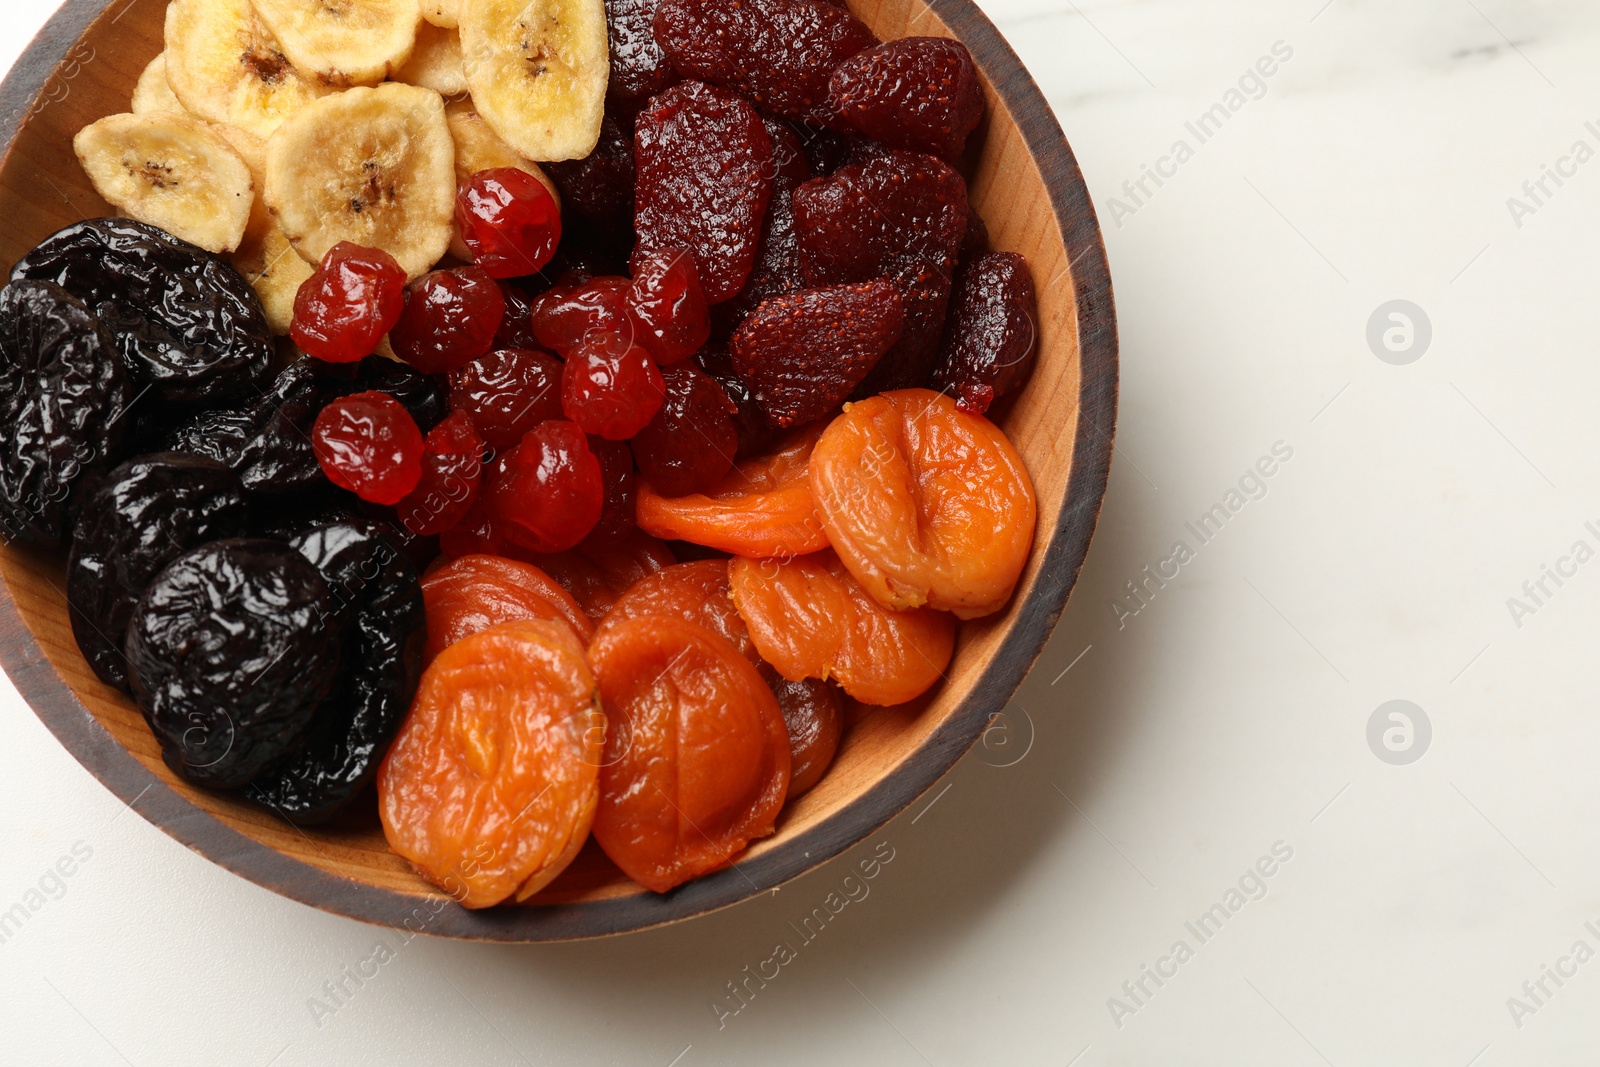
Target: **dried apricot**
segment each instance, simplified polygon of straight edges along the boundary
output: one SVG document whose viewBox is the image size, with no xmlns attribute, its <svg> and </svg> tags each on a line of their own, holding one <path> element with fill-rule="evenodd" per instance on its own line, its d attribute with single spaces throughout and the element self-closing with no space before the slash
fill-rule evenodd
<svg viewBox="0 0 1600 1067">
<path fill-rule="evenodd" d="M 793 556 L 816 551 L 829 545 L 813 503 L 807 470 L 810 454 L 822 428 L 816 426 L 792 435 L 772 454 L 739 462 L 711 493 L 671 497 L 660 496 L 647 482 L 641 481 L 638 491 L 637 518 L 641 530 L 667 540 L 683 540 L 739 555 L 755 557 Z"/>
<path fill-rule="evenodd" d="M 849 406 L 819 438 L 809 468 L 810 484 L 828 537 L 852 574 L 877 601 L 893 610 L 929 606 L 968 620 L 998 611 L 1009 598 L 1029 556 L 1036 520 L 1035 492 L 1021 458 L 1001 430 L 985 418 L 960 412 L 953 398 L 923 388 L 891 392 Z"/>
<path fill-rule="evenodd" d="M 593 636 L 593 626 L 575 599 L 553 579 L 531 564 L 492 555 L 475 554 L 459 557 L 429 572 L 421 584 L 427 613 L 428 635 L 425 658 L 431 661 L 452 644 L 500 623 L 517 620 L 540 619 L 567 622 L 584 645 Z"/>
<path fill-rule="evenodd" d="M 559 874 L 581 849 L 596 815 L 605 722 L 595 682 L 571 627 L 555 621 L 519 621 L 500 624 L 448 647 L 427 669 L 409 715 L 379 771 L 379 814 L 390 847 L 465 907 L 482 909 L 510 898 L 525 900 Z"/>
<path fill-rule="evenodd" d="M 788 796 L 792 798 L 806 792 L 820 780 L 836 753 L 843 727 L 843 710 L 836 687 L 814 678 L 791 681 L 780 676 L 771 665 L 762 660 L 731 597 L 728 560 L 718 559 L 689 562 L 668 567 L 639 581 L 620 598 L 607 615 L 606 622 L 651 615 L 681 618 L 702 625 L 728 641 L 756 666 L 777 700 L 789 733 L 792 769 Z"/>
<path fill-rule="evenodd" d="M 704 627 L 678 618 L 647 616 L 610 622 L 598 631 L 588 653 L 609 723 L 593 834 L 603 850 L 631 878 L 657 893 L 729 864 L 751 839 L 771 834 L 788 789 L 791 765 L 787 728 L 777 702 L 753 665 L 729 643 Z"/>
<path fill-rule="evenodd" d="M 894 705 L 913 699 L 938 682 L 953 653 L 955 622 L 950 615 L 928 609 L 890 611 L 871 598 L 831 550 L 788 561 L 739 559 L 730 560 L 729 573 L 733 599 L 761 656 L 786 679 L 835 678 L 849 695 L 867 704 Z"/>
</svg>

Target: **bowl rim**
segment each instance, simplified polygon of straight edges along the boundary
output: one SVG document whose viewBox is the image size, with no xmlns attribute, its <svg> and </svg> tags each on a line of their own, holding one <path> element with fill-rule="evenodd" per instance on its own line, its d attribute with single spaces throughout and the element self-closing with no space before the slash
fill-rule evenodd
<svg viewBox="0 0 1600 1067">
<path fill-rule="evenodd" d="M 977 740 L 1019 687 L 1058 621 L 1086 556 L 1106 489 L 1113 447 L 1118 383 L 1118 339 L 1108 262 L 1092 199 L 1057 118 L 1015 52 L 973 0 L 923 0 L 969 50 L 1011 115 L 1040 174 L 1068 250 L 1079 249 L 1068 265 L 1076 299 L 1080 366 L 1079 411 L 1066 496 L 1041 560 L 1037 580 L 1009 633 L 981 671 L 969 695 L 900 767 L 846 806 L 781 847 L 689 883 L 671 892 L 529 908 L 469 909 L 344 878 L 289 856 L 236 831 L 174 791 L 113 738 L 53 668 L 23 619 L 6 583 L 0 577 L 0 661 L 18 691 L 51 733 L 97 780 L 147 821 L 203 857 L 265 888 L 323 911 L 370 923 L 470 941 L 544 942 L 608 936 L 678 922 L 738 903 L 817 868 L 870 835 L 931 788 Z M 35 101 L 91 23 L 120 0 L 67 0 L 23 51 L 0 85 L 0 138 L 7 156 Z"/>
</svg>

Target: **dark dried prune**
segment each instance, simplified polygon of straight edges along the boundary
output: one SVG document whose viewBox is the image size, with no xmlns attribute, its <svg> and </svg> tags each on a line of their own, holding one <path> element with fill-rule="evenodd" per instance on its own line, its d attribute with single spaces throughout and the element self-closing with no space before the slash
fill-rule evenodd
<svg viewBox="0 0 1600 1067">
<path fill-rule="evenodd" d="M 200 456 L 168 452 L 139 457 L 122 464 L 100 480 L 76 523 L 68 566 L 66 588 L 71 625 L 80 650 L 97 676 L 108 684 L 125 688 L 128 681 L 123 646 L 135 603 L 157 573 L 176 557 L 207 542 L 245 534 L 250 515 L 238 477 L 224 464 Z"/>
<path fill-rule="evenodd" d="M 730 340 L 734 371 L 748 384 L 765 413 L 776 425 L 786 428 L 805 424 L 829 413 L 853 392 L 900 336 L 906 319 L 902 298 L 893 281 L 882 279 L 859 284 L 802 290 L 768 300 L 746 319 Z"/>
<path fill-rule="evenodd" d="M 649 424 L 632 439 L 631 447 L 642 474 L 661 495 L 673 497 L 710 491 L 733 467 L 738 445 L 738 436 L 734 421 L 737 409 L 717 382 L 686 362 L 662 368 L 665 390 L 664 402 Z"/>
<path fill-rule="evenodd" d="M 767 117 L 764 122 L 773 146 L 774 162 L 774 180 L 755 263 L 748 281 L 738 297 L 722 306 L 726 332 L 730 332 L 765 299 L 800 289 L 804 284 L 794 230 L 793 192 L 813 175 L 799 139 L 788 124 Z"/>
<path fill-rule="evenodd" d="M 836 123 L 890 147 L 930 153 L 950 160 L 957 156 L 983 116 L 984 102 L 979 74 L 967 48 L 955 40 L 931 37 L 907 37 L 872 47 L 845 60 L 834 71 L 829 82 L 829 97 Z"/>
<path fill-rule="evenodd" d="M 814 0 L 663 0 L 654 20 L 655 37 L 681 74 L 742 92 L 767 111 L 797 119 L 822 118 L 828 114 L 828 79 L 841 61 L 878 43 L 871 31 L 846 10 Z"/>
<path fill-rule="evenodd" d="M 958 407 L 970 414 L 982 415 L 994 400 L 1020 386 L 1031 372 L 1035 358 L 1037 334 L 1037 306 L 1033 280 L 1025 258 L 1016 253 L 990 252 L 963 264 L 957 274 L 946 331 L 935 376 L 935 387 L 956 397 Z"/>
<path fill-rule="evenodd" d="M 637 244 L 634 251 L 635 266 L 648 253 L 675 247 L 687 248 L 695 258 L 708 304 L 717 304 L 738 294 L 750 276 L 773 183 L 773 146 L 758 112 L 747 102 L 729 92 L 697 82 L 685 82 L 655 97 L 638 117 L 635 130 Z"/>
<path fill-rule="evenodd" d="M 847 166 L 830 176 L 805 183 L 795 192 L 795 222 L 802 267 L 809 286 L 827 286 L 889 277 L 897 283 L 905 304 L 905 323 L 901 338 L 858 389 L 857 396 L 928 384 L 936 358 L 958 254 L 967 226 L 968 209 L 965 183 L 953 169 L 933 156 L 897 151 L 867 163 Z"/>
<path fill-rule="evenodd" d="M 594 150 L 584 159 L 544 164 L 545 169 L 561 191 L 563 206 L 612 244 L 631 245 L 634 209 L 635 166 L 632 133 L 609 111 L 603 118 L 598 142 Z"/>
<path fill-rule="evenodd" d="M 26 281 L 10 283 L 0 290 L 0 452 L 0 538 L 54 545 L 67 533 L 71 492 L 84 475 L 117 463 L 131 422 L 126 413 L 133 396 L 107 330 L 82 302 L 56 284 Z"/>
<path fill-rule="evenodd" d="M 341 395 L 355 392 L 376 391 L 390 395 L 406 408 L 424 434 L 436 426 L 449 414 L 448 393 L 439 380 L 422 374 L 402 362 L 374 354 L 366 357 L 358 364 L 355 379 Z"/>
<path fill-rule="evenodd" d="M 109 328 L 136 388 L 150 387 L 157 398 L 173 405 L 225 404 L 257 394 L 269 378 L 274 336 L 251 286 L 227 261 L 145 223 L 123 218 L 100 218 L 76 223 L 45 239 L 14 266 L 11 278 L 54 281 L 84 301 Z"/>
<path fill-rule="evenodd" d="M 329 697 L 318 707 L 299 750 L 252 782 L 246 795 L 297 825 L 324 822 L 350 802 L 372 779 L 412 700 L 422 671 L 427 626 L 418 571 L 382 529 L 374 524 L 352 523 L 312 530 L 291 542 L 319 570 L 332 593 L 338 621 L 343 670 Z"/>
<path fill-rule="evenodd" d="M 607 89 L 607 101 L 623 115 L 632 115 L 651 97 L 677 82 L 680 78 L 655 38 L 652 27 L 660 0 L 605 0 L 610 52 L 610 74 Z"/>
<path fill-rule="evenodd" d="M 339 670 L 339 643 L 332 592 L 316 567 L 292 546 L 269 540 L 229 539 L 209 543 L 175 559 L 155 577 L 136 605 L 125 644 L 132 694 L 161 746 L 164 760 L 179 776 L 194 783 L 223 788 L 244 787 L 268 765 L 290 753 L 331 691 Z"/>
</svg>

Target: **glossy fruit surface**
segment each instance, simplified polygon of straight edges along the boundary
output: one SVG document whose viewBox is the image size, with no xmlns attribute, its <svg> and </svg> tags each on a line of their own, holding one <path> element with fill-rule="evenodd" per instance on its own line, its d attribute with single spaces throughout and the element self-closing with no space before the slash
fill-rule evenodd
<svg viewBox="0 0 1600 1067">
<path fill-rule="evenodd" d="M 467 555 L 431 570 L 421 583 L 428 617 L 428 639 L 425 658 L 430 661 L 455 642 L 504 622 L 531 619 L 557 620 L 570 624 L 576 637 L 586 646 L 593 633 L 593 625 L 574 599 L 557 583 L 535 565 L 492 555 Z"/>
<path fill-rule="evenodd" d="M 455 526 L 463 519 L 476 499 L 480 486 L 484 445 L 470 416 L 457 410 L 425 435 L 420 478 L 414 489 L 396 504 L 397 515 L 410 533 L 424 536 L 438 534 Z"/>
<path fill-rule="evenodd" d="M 453 410 L 469 415 L 485 441 L 498 452 L 515 447 L 529 430 L 547 419 L 563 417 L 559 393 L 563 362 L 543 350 L 527 348 L 505 348 L 494 350 L 458 368 L 449 377 L 450 404 Z"/>
<path fill-rule="evenodd" d="M 348 395 L 325 406 L 315 420 L 311 440 L 318 462 L 330 481 L 375 504 L 395 504 L 416 488 L 422 474 L 423 437 L 414 419 L 402 404 L 386 393 L 371 391 Z"/>
<path fill-rule="evenodd" d="M 574 546 L 586 536 L 599 519 L 605 497 L 599 462 L 590 450 L 582 428 L 573 422 L 551 419 L 529 431 L 518 446 L 498 458 L 491 467 L 485 486 L 486 513 L 502 528 L 502 536 L 534 552 L 558 552 Z"/>
<path fill-rule="evenodd" d="M 631 438 L 648 424 L 662 405 L 664 394 L 662 375 L 644 349 L 617 335 L 590 336 L 568 352 L 562 376 L 562 407 L 564 414 L 586 432 L 617 441 Z"/>
<path fill-rule="evenodd" d="M 329 249 L 310 278 L 302 283 L 296 295 L 290 334 L 296 345 L 314 357 L 336 363 L 355 362 L 374 352 L 380 342 L 397 321 L 404 305 L 405 272 L 388 252 L 341 241 Z"/>
<path fill-rule="evenodd" d="M 523 169 L 508 167 L 479 171 L 457 192 L 456 217 L 465 244 L 472 254 L 474 264 L 494 278 L 514 278 L 533 274 L 548 264 L 561 240 L 562 228 L 559 205 L 543 183 Z"/>
<path fill-rule="evenodd" d="M 489 351 L 505 313 L 505 299 L 498 284 L 479 266 L 466 266 L 448 270 L 437 270 L 423 276 L 405 291 L 405 308 L 388 336 L 396 354 L 422 374 L 447 374 Z"/>
<path fill-rule="evenodd" d="M 641 328 L 636 338 L 660 365 L 670 364 L 686 358 L 701 348 L 710 337 L 710 315 L 694 258 L 687 250 L 666 248 L 656 250 L 639 258 L 634 265 L 634 275 L 628 296 L 629 307 Z"/>
<path fill-rule="evenodd" d="M 739 412 L 720 384 L 688 363 L 663 369 L 664 400 L 649 423 L 635 434 L 630 445 L 643 476 L 661 493 L 674 496 L 710 491 L 727 475 L 735 460 L 739 442 L 735 418 Z"/>
</svg>

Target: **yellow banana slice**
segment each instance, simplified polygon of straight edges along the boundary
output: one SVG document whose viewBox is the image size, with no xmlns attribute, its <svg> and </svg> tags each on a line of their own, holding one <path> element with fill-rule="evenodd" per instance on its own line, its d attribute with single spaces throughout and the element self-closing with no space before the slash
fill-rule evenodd
<svg viewBox="0 0 1600 1067">
<path fill-rule="evenodd" d="M 258 19 L 248 0 L 172 0 L 167 10 L 165 27 L 168 83 L 185 110 L 200 118 L 238 127 L 265 138 L 287 117 L 332 89 L 311 83 L 293 67 L 275 38 Z"/>
<path fill-rule="evenodd" d="M 261 236 L 269 229 L 275 229 L 276 225 L 265 203 L 264 191 L 265 187 L 266 141 L 247 131 L 225 124 L 212 124 L 211 129 L 227 141 L 249 168 L 254 187 L 255 193 L 242 248 Z"/>
<path fill-rule="evenodd" d="M 297 254 L 289 240 L 268 217 L 268 226 L 260 234 L 247 236 L 243 245 L 232 259 L 234 265 L 252 286 L 261 302 L 273 332 L 278 335 L 287 335 L 292 322 L 294 302 L 301 284 L 313 274 L 314 268 Z"/>
<path fill-rule="evenodd" d="M 467 80 L 476 109 L 503 140 L 520 154 L 535 161 L 556 161 L 586 157 L 598 142 L 609 70 L 607 26 L 603 0 L 460 0 L 459 28 Z"/>
<path fill-rule="evenodd" d="M 74 149 L 82 166 L 102 198 L 128 216 L 154 225 L 210 251 L 220 253 L 235 250 L 242 240 L 254 198 L 254 187 L 249 168 L 225 139 L 194 118 L 171 112 L 111 115 L 81 129 L 74 139 Z"/>
<path fill-rule="evenodd" d="M 135 114 L 166 112 L 185 113 L 185 109 L 172 91 L 167 80 L 166 52 L 162 52 L 148 64 L 136 83 L 131 102 L 130 111 Z"/>
<path fill-rule="evenodd" d="M 468 91 L 459 36 L 454 29 L 442 29 L 424 21 L 417 32 L 416 45 L 406 65 L 393 75 L 394 80 L 429 88 L 447 97 L 461 95 Z"/>
<path fill-rule="evenodd" d="M 452 29 L 457 28 L 460 0 L 421 0 L 422 17 L 429 23 L 440 28 Z"/>
<path fill-rule="evenodd" d="M 532 175 L 542 183 L 559 205 L 560 197 L 556 186 L 537 164 L 517 154 L 492 130 L 467 100 L 450 102 L 446 107 L 447 122 L 455 145 L 455 178 L 458 191 L 479 171 L 507 167 L 518 168 Z M 471 255 L 460 234 L 459 226 L 455 224 L 450 245 L 450 253 L 460 259 L 471 261 Z"/>
<path fill-rule="evenodd" d="M 388 251 L 413 280 L 430 269 L 447 251 L 452 230 L 455 194 L 454 148 L 441 96 L 430 89 L 388 82 L 375 88 L 358 87 L 317 101 L 289 118 L 267 144 L 265 197 L 269 209 L 302 258 L 314 264 L 337 242 L 347 241 Z"/>
<path fill-rule="evenodd" d="M 342 88 L 354 85 L 376 85 L 405 64 L 413 49 L 421 14 L 417 0 L 252 0 L 256 11 L 269 31 L 276 36 L 290 62 L 311 81 Z"/>
</svg>

